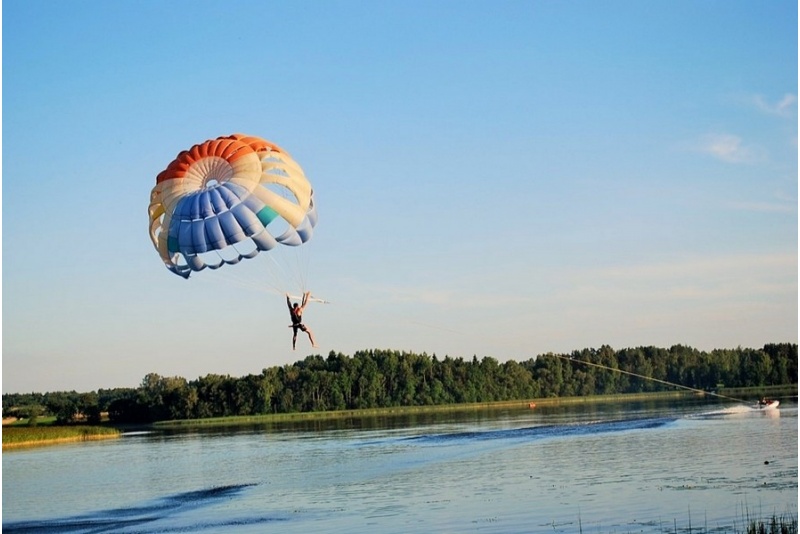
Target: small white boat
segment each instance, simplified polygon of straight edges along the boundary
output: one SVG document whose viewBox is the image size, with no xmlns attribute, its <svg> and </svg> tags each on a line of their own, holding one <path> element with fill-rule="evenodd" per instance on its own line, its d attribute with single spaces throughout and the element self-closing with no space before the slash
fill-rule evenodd
<svg viewBox="0 0 800 534">
<path fill-rule="evenodd" d="M 777 400 L 772 400 L 764 399 L 759 401 L 757 407 L 760 410 L 768 410 L 777 409 L 780 402 Z"/>
</svg>

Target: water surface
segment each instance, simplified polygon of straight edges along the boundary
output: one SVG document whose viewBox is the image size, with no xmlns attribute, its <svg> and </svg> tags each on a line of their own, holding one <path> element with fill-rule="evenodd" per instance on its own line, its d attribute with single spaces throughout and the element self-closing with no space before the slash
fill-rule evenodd
<svg viewBox="0 0 800 534">
<path fill-rule="evenodd" d="M 332 532 L 352 533 L 397 532 L 608 532 L 743 531 L 751 518 L 797 517 L 797 403 L 792 399 L 772 414 L 747 407 L 706 401 L 616 403 L 554 406 L 525 410 L 477 411 L 470 413 L 407 416 L 135 434 L 118 439 L 3 453 L 3 532 L 87 532 L 156 533 L 179 532 L 285 533 Z"/>
</svg>

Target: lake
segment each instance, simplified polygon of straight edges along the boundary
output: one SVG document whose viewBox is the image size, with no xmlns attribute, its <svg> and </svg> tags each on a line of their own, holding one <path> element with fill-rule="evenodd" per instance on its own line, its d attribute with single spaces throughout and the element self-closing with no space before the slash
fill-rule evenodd
<svg viewBox="0 0 800 534">
<path fill-rule="evenodd" d="M 748 405 L 700 400 L 567 404 L 520 410 L 498 410 L 247 426 L 128 434 L 119 439 L 3 452 L 3 532 L 145 533 L 198 532 L 264 533 L 383 533 L 478 532 L 487 533 L 570 532 L 598 533 L 657 532 L 743 532 L 752 519 L 796 518 L 798 501 L 797 399 L 784 399 L 778 411 L 757 411 Z"/>
</svg>

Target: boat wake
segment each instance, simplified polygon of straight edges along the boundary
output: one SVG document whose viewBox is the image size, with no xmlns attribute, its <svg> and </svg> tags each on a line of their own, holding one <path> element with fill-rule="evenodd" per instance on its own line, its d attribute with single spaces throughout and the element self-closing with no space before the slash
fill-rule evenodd
<svg viewBox="0 0 800 534">
<path fill-rule="evenodd" d="M 741 404 L 699 414 L 694 417 L 703 418 L 736 417 L 744 417 L 760 415 L 766 415 L 772 417 L 779 417 L 779 410 L 775 407 L 760 407 L 752 405 L 747 405 Z"/>
<path fill-rule="evenodd" d="M 644 418 L 612 421 L 585 422 L 572 424 L 546 425 L 509 429 L 471 431 L 437 434 L 428 434 L 404 438 L 407 440 L 421 443 L 440 444 L 470 441 L 474 442 L 479 441 L 500 440 L 527 441 L 551 438 L 570 437 L 627 431 L 658 428 L 675 421 L 675 418 Z"/>
<path fill-rule="evenodd" d="M 285 520 L 285 517 L 253 517 L 214 519 L 201 523 L 194 522 L 188 525 L 177 517 L 183 513 L 234 498 L 246 488 L 254 484 L 241 484 L 215 487 L 194 491 L 179 493 L 137 506 L 104 510 L 74 516 L 41 520 L 4 523 L 2 529 L 4 533 L 46 534 L 65 533 L 102 533 L 106 532 L 148 534 L 177 532 L 218 531 L 223 528 L 238 525 L 266 523 Z"/>
</svg>

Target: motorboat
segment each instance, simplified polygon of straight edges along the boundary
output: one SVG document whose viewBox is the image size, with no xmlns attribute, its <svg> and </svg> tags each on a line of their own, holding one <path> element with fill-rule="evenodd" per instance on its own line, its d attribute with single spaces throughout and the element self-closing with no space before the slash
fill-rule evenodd
<svg viewBox="0 0 800 534">
<path fill-rule="evenodd" d="M 763 399 L 758 402 L 757 408 L 760 410 L 771 410 L 776 409 L 781 402 L 777 400 Z"/>
</svg>

